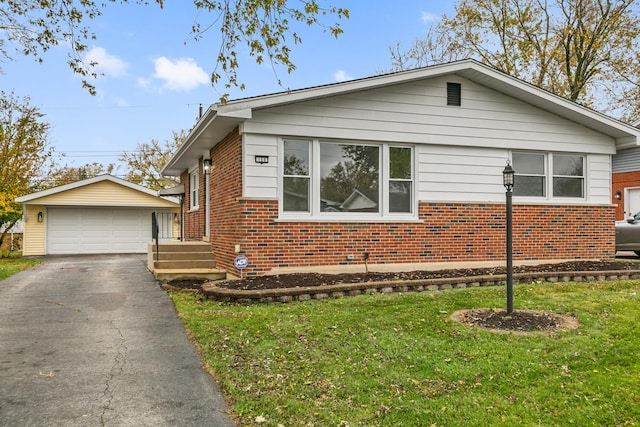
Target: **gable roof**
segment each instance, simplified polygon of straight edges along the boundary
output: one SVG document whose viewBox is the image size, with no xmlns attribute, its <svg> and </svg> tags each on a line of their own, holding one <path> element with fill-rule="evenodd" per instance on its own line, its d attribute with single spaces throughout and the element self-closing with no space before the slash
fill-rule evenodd
<svg viewBox="0 0 640 427">
<path fill-rule="evenodd" d="M 147 196 L 159 198 L 158 193 L 155 191 L 147 188 L 116 177 L 111 175 L 106 174 L 83 180 L 32 193 L 15 199 L 16 202 L 28 204 L 31 203 L 37 203 L 38 200 L 46 197 L 55 195 L 72 190 L 78 189 L 103 182 L 110 182 L 121 186 L 141 193 Z M 177 204 L 177 201 L 166 198 L 161 200 L 168 200 L 172 203 Z M 166 204 L 166 202 L 161 202 L 158 204 Z"/>
<path fill-rule="evenodd" d="M 640 143 L 640 133 L 638 129 L 537 87 L 472 59 L 468 59 L 440 65 L 435 65 L 416 69 L 326 85 L 230 101 L 225 104 L 213 104 L 198 121 L 187 137 L 185 142 L 168 161 L 162 172 L 165 175 L 177 176 L 190 167 L 206 152 L 242 122 L 252 118 L 253 111 L 288 104 L 350 93 L 447 75 L 454 74 L 557 115 L 615 139 L 617 149 L 634 147 Z"/>
</svg>

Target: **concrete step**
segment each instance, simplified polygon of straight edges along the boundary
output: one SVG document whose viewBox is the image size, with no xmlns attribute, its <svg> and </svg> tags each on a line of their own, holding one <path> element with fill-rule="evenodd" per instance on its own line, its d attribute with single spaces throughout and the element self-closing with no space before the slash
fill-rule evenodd
<svg viewBox="0 0 640 427">
<path fill-rule="evenodd" d="M 189 279 L 221 280 L 226 280 L 226 272 L 223 270 L 212 268 L 194 268 L 192 269 L 157 269 L 153 271 L 154 276 L 156 280 L 165 281 Z"/>
<path fill-rule="evenodd" d="M 159 255 L 160 260 L 163 261 L 191 260 L 214 260 L 212 251 L 196 252 L 166 252 L 161 249 Z M 154 252 L 153 255 L 153 260 L 156 261 L 158 260 L 158 254 Z"/>
<path fill-rule="evenodd" d="M 211 252 L 211 245 L 207 242 L 161 242 L 159 245 L 159 250 L 161 254 L 164 252 Z M 154 253 L 156 248 L 155 244 L 150 245 Z"/>
<path fill-rule="evenodd" d="M 161 258 L 160 261 L 154 261 L 153 267 L 154 270 L 161 269 L 199 269 L 203 268 L 208 269 L 212 269 L 216 267 L 216 264 L 214 260 L 166 260 L 166 261 Z"/>
</svg>

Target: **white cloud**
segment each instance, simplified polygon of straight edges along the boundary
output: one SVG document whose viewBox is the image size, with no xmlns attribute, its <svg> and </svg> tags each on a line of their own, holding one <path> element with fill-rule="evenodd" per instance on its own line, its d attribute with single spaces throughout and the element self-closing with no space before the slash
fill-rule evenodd
<svg viewBox="0 0 640 427">
<path fill-rule="evenodd" d="M 424 23 L 428 23 L 432 22 L 437 21 L 441 18 L 440 17 L 432 13 L 422 11 L 421 14 L 421 19 L 423 22 Z"/>
<path fill-rule="evenodd" d="M 338 82 L 341 82 L 354 79 L 349 75 L 348 75 L 346 71 L 342 70 L 337 70 L 333 75 L 334 79 Z"/>
<path fill-rule="evenodd" d="M 112 55 L 109 55 L 104 48 L 98 47 L 94 47 L 84 55 L 84 61 L 88 63 L 94 62 L 95 64 L 94 69 L 99 73 L 101 73 L 107 76 L 112 76 L 116 77 L 124 75 L 128 66 L 128 64 L 117 57 Z"/>
<path fill-rule="evenodd" d="M 209 75 L 191 58 L 183 58 L 174 60 L 164 57 L 160 57 L 155 60 L 155 71 L 154 78 L 163 81 L 162 87 L 169 90 L 180 91 L 188 91 L 193 89 L 200 85 L 210 83 Z M 149 82 L 145 79 L 138 79 L 139 84 L 147 87 Z"/>
</svg>

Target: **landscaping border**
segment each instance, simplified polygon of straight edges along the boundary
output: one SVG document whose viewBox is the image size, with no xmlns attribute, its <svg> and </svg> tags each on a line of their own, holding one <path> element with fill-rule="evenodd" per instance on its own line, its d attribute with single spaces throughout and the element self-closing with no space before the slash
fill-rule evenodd
<svg viewBox="0 0 640 427">
<path fill-rule="evenodd" d="M 415 280 L 366 282 L 360 283 L 344 283 L 332 285 L 309 286 L 258 290 L 242 290 L 219 287 L 213 282 L 208 282 L 202 285 L 202 292 L 206 298 L 217 301 L 241 304 L 264 303 L 284 303 L 298 301 L 320 300 L 330 298 L 339 298 L 364 294 L 407 292 L 437 291 L 446 289 L 506 285 L 506 274 L 464 277 L 427 279 Z M 609 271 L 544 272 L 514 273 L 514 283 L 571 282 L 640 279 L 640 270 L 613 270 Z"/>
</svg>

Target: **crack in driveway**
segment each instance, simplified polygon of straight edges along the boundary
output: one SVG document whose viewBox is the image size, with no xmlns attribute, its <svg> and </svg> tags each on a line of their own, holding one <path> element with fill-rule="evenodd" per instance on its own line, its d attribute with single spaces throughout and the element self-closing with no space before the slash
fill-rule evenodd
<svg viewBox="0 0 640 427">
<path fill-rule="evenodd" d="M 122 332 L 112 319 L 108 322 L 117 333 L 119 342 L 116 348 L 116 354 L 114 358 L 113 363 L 106 380 L 103 395 L 105 397 L 106 401 L 102 408 L 102 411 L 100 415 L 100 425 L 104 426 L 107 422 L 108 412 L 113 411 L 112 404 L 114 398 L 113 383 L 115 379 L 119 377 L 122 373 L 127 360 L 128 349 L 126 344 L 126 340 Z"/>
</svg>

